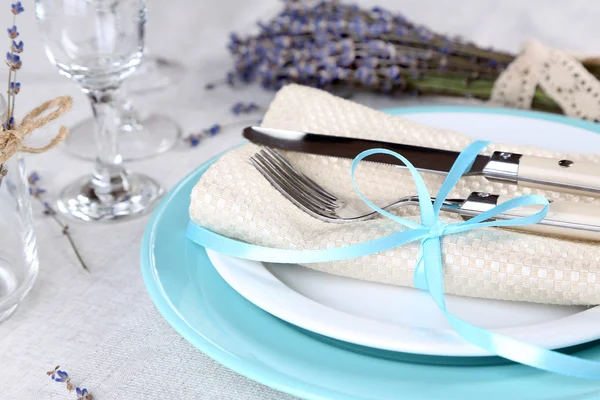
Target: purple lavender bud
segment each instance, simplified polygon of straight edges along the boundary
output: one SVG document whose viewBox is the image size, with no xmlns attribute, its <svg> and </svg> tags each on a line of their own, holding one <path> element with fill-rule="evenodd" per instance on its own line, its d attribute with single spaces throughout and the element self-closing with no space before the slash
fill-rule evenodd
<svg viewBox="0 0 600 400">
<path fill-rule="evenodd" d="M 282 48 L 287 48 L 291 46 L 291 42 L 292 42 L 291 38 L 288 36 L 277 36 L 276 38 L 275 36 L 274 42 L 275 46 Z"/>
<path fill-rule="evenodd" d="M 255 103 L 249 103 L 245 105 L 244 112 L 249 113 L 258 110 L 260 107 Z"/>
<path fill-rule="evenodd" d="M 354 43 L 352 40 L 348 39 L 345 39 L 339 42 L 340 43 L 341 51 L 343 52 L 350 51 L 354 51 L 355 47 Z"/>
<path fill-rule="evenodd" d="M 11 82 L 10 85 L 10 89 L 11 93 L 15 95 L 19 93 L 20 91 L 21 83 L 19 82 Z"/>
<path fill-rule="evenodd" d="M 343 80 L 348 79 L 348 78 L 350 75 L 350 70 L 343 68 L 337 68 L 335 69 L 335 73 L 334 75 L 335 79 Z"/>
<path fill-rule="evenodd" d="M 38 182 L 39 182 L 41 178 L 37 172 L 33 171 L 28 176 L 28 182 L 30 185 L 34 185 Z"/>
<path fill-rule="evenodd" d="M 315 32 L 314 37 L 314 42 L 320 47 L 326 46 L 326 45 L 329 40 L 329 35 L 325 32 Z"/>
<path fill-rule="evenodd" d="M 355 78 L 359 81 L 365 85 L 370 85 L 375 82 L 376 78 L 376 76 L 373 70 L 367 67 L 362 66 L 358 68 L 355 73 Z"/>
<path fill-rule="evenodd" d="M 24 8 L 22 5 L 21 1 L 18 1 L 18 2 L 11 4 L 11 12 L 15 15 L 17 15 L 23 12 L 24 12 Z"/>
<path fill-rule="evenodd" d="M 363 60 L 363 65 L 368 68 L 373 69 L 377 68 L 379 64 L 379 59 L 375 57 L 368 57 Z"/>
<path fill-rule="evenodd" d="M 328 54 L 330 55 L 337 54 L 341 49 L 341 44 L 340 42 L 330 41 L 326 44 Z"/>
<path fill-rule="evenodd" d="M 385 72 L 385 73 L 390 79 L 395 80 L 400 76 L 401 70 L 397 65 L 393 65 L 393 66 L 388 67 Z"/>
<path fill-rule="evenodd" d="M 384 41 L 380 40 L 372 40 L 367 43 L 367 45 L 368 49 L 373 52 L 377 54 L 378 54 L 386 52 L 387 48 L 386 44 Z"/>
<path fill-rule="evenodd" d="M 290 33 L 296 35 L 297 35 L 301 34 L 305 32 L 305 24 L 301 21 L 295 20 L 289 27 Z"/>
<path fill-rule="evenodd" d="M 24 49 L 24 45 L 23 41 L 15 42 L 17 41 L 13 40 L 12 43 L 11 49 L 13 53 L 21 53 Z"/>
<path fill-rule="evenodd" d="M 354 63 L 356 56 L 353 50 L 348 50 L 350 51 L 343 51 L 338 58 L 338 65 L 342 66 L 343 67 L 347 67 Z"/>
<path fill-rule="evenodd" d="M 207 129 L 204 130 L 204 133 L 208 134 L 210 136 L 214 136 L 218 134 L 221 130 L 222 129 L 221 125 L 217 124 L 215 124 L 213 125 Z"/>
<path fill-rule="evenodd" d="M 231 110 L 234 115 L 238 115 L 243 112 L 244 108 L 244 104 L 240 102 L 237 102 L 232 106 Z"/>
<path fill-rule="evenodd" d="M 369 26 L 368 30 L 370 34 L 376 37 L 380 36 L 386 32 L 386 24 L 375 23 L 370 26 Z"/>
<path fill-rule="evenodd" d="M 297 68 L 295 67 L 288 67 L 290 68 L 286 68 L 284 71 L 289 78 L 293 81 L 297 80 L 299 78 L 300 74 Z"/>
<path fill-rule="evenodd" d="M 335 69 L 323 69 L 318 72 L 319 79 L 319 83 L 321 86 L 325 86 L 330 83 L 332 82 L 334 74 Z"/>
<path fill-rule="evenodd" d="M 19 36 L 19 33 L 16 26 L 13 25 L 12 27 L 7 29 L 8 34 L 9 38 L 14 39 Z"/>
</svg>

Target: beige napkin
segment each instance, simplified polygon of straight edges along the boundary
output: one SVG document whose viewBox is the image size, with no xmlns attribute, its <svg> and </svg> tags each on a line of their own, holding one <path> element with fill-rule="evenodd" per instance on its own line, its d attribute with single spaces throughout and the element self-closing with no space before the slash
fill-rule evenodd
<svg viewBox="0 0 600 400">
<path fill-rule="evenodd" d="M 442 238 L 445 286 L 447 293 L 475 297 L 569 305 L 575 304 L 592 305 L 600 304 L 600 245 L 590 242 L 572 241 L 487 227 Z M 349 224 L 329 224 L 310 217 L 279 194 L 254 168 L 247 160 L 260 148 L 252 144 L 246 144 L 224 155 L 204 173 L 191 194 L 190 218 L 194 222 L 223 235 L 255 244 L 279 248 L 315 249 L 345 246 L 387 235 L 404 228 L 383 217 Z M 262 126 L 325 133 L 340 136 L 362 137 L 453 150 L 462 150 L 472 140 L 459 133 L 425 126 L 376 111 L 318 90 L 291 84 L 280 90 L 265 116 Z M 311 264 L 307 267 L 333 274 L 364 280 L 403 286 L 413 286 L 413 275 L 420 244 L 412 243 L 383 253 L 337 262 Z M 408 171 L 383 165 L 365 162 L 358 166 L 356 177 L 359 188 L 370 200 L 390 202 L 406 195 L 416 194 L 416 190 Z M 350 178 L 350 160 L 286 152 L 286 157 L 303 172 L 339 197 L 356 199 Z M 598 199 L 539 190 L 523 189 L 514 185 L 488 182 L 484 177 L 463 177 L 453 191 L 450 197 L 464 197 L 474 190 L 515 195 L 535 193 L 551 199 L 600 204 Z M 560 154 L 534 148 L 495 144 L 485 150 L 489 153 L 498 148 L 522 153 L 600 162 L 600 155 Z M 437 193 L 444 176 L 422 173 L 431 193 Z M 418 221 L 418 208 L 411 207 L 396 210 L 398 214 Z M 455 215 L 444 213 L 441 218 L 450 222 L 461 220 Z"/>
</svg>

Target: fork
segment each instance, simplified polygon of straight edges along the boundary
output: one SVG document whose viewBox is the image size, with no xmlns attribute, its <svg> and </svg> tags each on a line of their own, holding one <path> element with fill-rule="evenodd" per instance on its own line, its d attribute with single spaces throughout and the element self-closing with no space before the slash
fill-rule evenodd
<svg viewBox="0 0 600 400">
<path fill-rule="evenodd" d="M 366 204 L 359 200 L 342 199 L 328 191 L 300 172 L 278 152 L 266 146 L 250 158 L 250 162 L 272 186 L 276 188 L 281 194 L 306 213 L 322 221 L 330 223 L 347 223 L 368 220 L 379 215 Z M 600 241 L 600 208 L 593 205 L 551 201 L 550 210 L 546 218 L 537 224 L 508 228 L 513 229 L 566 237 Z M 458 214 L 467 219 L 486 211 L 512 197 L 480 192 L 473 192 L 465 199 L 446 199 L 441 206 L 442 210 Z M 496 215 L 494 219 L 511 219 L 529 215 L 540 210 L 541 206 L 534 205 L 513 209 L 506 213 Z M 406 196 L 380 208 L 387 211 L 399 207 L 419 204 L 418 196 Z M 432 197 L 432 202 L 436 199 Z"/>
</svg>

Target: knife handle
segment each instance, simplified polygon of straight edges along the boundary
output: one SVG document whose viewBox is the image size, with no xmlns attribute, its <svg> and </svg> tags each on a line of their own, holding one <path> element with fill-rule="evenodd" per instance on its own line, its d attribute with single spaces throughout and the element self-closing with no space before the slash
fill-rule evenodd
<svg viewBox="0 0 600 400">
<path fill-rule="evenodd" d="M 513 227 L 507 229 L 585 240 L 600 241 L 600 207 L 588 204 L 554 201 L 550 201 L 549 211 L 545 219 L 537 224 Z M 461 214 L 473 216 L 485 211 L 512 198 L 511 196 L 482 193 L 475 192 L 470 195 L 460 208 Z M 527 216 L 539 211 L 544 207 L 540 205 L 531 205 L 513 209 L 498 216 L 499 219 L 506 219 Z"/>
<path fill-rule="evenodd" d="M 487 178 L 512 182 L 522 186 L 590 196 L 600 196 L 600 164 L 564 159 L 560 160 L 546 157 L 541 157 L 505 152 L 494 152 L 488 163 L 483 169 L 483 173 Z"/>
</svg>

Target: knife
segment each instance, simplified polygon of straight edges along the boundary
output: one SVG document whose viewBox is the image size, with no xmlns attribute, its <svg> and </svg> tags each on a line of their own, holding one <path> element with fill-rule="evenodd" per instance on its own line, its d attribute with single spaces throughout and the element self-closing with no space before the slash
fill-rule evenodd
<svg viewBox="0 0 600 400">
<path fill-rule="evenodd" d="M 491 155 L 478 155 L 467 175 L 482 175 L 488 179 L 509 182 L 532 188 L 537 188 L 590 196 L 600 196 L 600 164 L 562 159 L 525 155 L 509 152 L 496 151 Z M 363 151 L 375 148 L 381 148 L 391 150 L 405 156 L 418 170 L 443 174 L 447 174 L 460 153 L 452 151 L 387 142 L 325 135 L 288 130 L 252 126 L 243 129 L 243 136 L 251 142 L 261 145 L 284 150 L 328 156 L 353 159 Z M 374 154 L 365 159 L 370 161 L 395 165 L 404 166 L 402 162 L 394 157 L 384 154 Z"/>
</svg>

